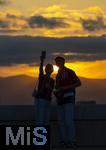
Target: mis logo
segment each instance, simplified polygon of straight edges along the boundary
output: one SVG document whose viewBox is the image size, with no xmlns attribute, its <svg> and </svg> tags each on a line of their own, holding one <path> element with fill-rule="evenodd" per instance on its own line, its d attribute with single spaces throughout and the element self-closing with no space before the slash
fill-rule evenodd
<svg viewBox="0 0 106 150">
<path fill-rule="evenodd" d="M 27 149 L 30 150 L 34 150 L 32 149 L 36 150 L 38 149 L 43 150 L 41 149 L 49 150 L 50 148 L 50 130 L 49 126 L 21 126 L 14 125 L 10 126 L 0 126 L 0 134 L 1 132 L 0 137 L 1 135 L 0 139 L 3 139 L 0 142 L 0 149 L 7 149 L 5 148 L 15 150 L 19 148 L 23 150 Z"/>
</svg>

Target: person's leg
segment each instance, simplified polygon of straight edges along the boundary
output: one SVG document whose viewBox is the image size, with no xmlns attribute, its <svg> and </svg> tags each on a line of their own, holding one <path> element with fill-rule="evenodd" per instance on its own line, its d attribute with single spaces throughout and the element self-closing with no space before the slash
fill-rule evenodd
<svg viewBox="0 0 106 150">
<path fill-rule="evenodd" d="M 67 103 L 66 105 L 65 103 L 65 125 L 67 132 L 66 130 L 67 134 L 67 143 L 71 143 L 75 142 L 75 119 L 74 121 L 75 117 L 75 104 L 71 103 Z"/>
<path fill-rule="evenodd" d="M 57 105 L 58 113 L 58 120 L 59 128 L 60 138 L 60 142 L 62 142 L 66 143 L 66 138 L 67 134 L 66 136 L 65 122 L 65 118 L 64 105 L 59 105 L 58 107 Z"/>
<path fill-rule="evenodd" d="M 36 124 L 39 125 L 49 125 L 50 117 L 50 102 L 45 99 L 41 99 L 41 98 L 37 100 L 36 105 Z"/>
<path fill-rule="evenodd" d="M 35 98 L 34 100 L 35 110 L 35 116 L 36 124 L 37 124 L 39 116 L 38 117 L 39 113 L 39 99 Z"/>
<path fill-rule="evenodd" d="M 44 125 L 44 121 L 45 111 L 46 107 L 45 109 L 45 100 L 40 98 L 41 99 L 38 99 L 36 103 L 37 104 L 36 107 L 36 111 L 37 109 L 36 114 L 36 125 Z"/>
<path fill-rule="evenodd" d="M 45 104 L 44 108 L 45 106 L 44 113 L 44 119 L 43 117 L 44 121 L 44 125 L 50 125 L 50 119 L 51 107 L 51 103 L 49 101 L 45 100 Z"/>
</svg>

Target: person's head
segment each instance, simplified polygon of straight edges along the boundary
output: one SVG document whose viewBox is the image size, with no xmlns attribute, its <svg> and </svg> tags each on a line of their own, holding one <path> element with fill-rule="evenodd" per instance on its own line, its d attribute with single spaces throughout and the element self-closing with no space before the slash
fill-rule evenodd
<svg viewBox="0 0 106 150">
<path fill-rule="evenodd" d="M 51 64 L 47 64 L 45 68 L 45 71 L 47 75 L 51 75 L 51 74 L 53 71 L 53 65 Z"/>
<path fill-rule="evenodd" d="M 56 65 L 60 68 L 63 68 L 65 63 L 65 59 L 62 57 L 59 56 L 55 58 Z"/>
</svg>

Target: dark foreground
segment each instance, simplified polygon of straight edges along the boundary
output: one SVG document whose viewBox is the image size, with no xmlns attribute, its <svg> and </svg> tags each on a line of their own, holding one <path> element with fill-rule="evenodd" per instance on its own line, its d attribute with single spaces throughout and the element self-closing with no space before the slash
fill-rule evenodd
<svg viewBox="0 0 106 150">
<path fill-rule="evenodd" d="M 75 117 L 76 130 L 77 146 L 76 150 L 106 150 L 106 105 L 102 105 L 86 104 L 79 104 L 81 105 L 76 105 L 76 119 Z M 0 125 L 21 125 L 34 125 L 35 123 L 35 110 L 34 106 L 0 106 Z M 50 131 L 50 140 L 51 145 L 50 150 L 74 150 L 73 148 L 68 148 L 58 147 L 59 135 L 59 127 L 57 122 L 57 118 L 56 107 L 53 107 L 52 110 L 51 122 Z"/>
<path fill-rule="evenodd" d="M 50 150 L 106 150 L 106 147 L 79 147 L 75 149 L 71 148 L 50 148 Z"/>
</svg>

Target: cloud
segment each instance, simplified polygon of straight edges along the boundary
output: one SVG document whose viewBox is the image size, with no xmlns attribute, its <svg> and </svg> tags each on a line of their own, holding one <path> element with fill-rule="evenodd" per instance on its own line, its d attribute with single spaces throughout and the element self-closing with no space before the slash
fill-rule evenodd
<svg viewBox="0 0 106 150">
<path fill-rule="evenodd" d="M 20 14 L 10 13 L 6 12 L 6 13 L 1 12 L 3 13 L 0 12 L 1 17 L 0 20 L 0 34 L 3 35 L 7 35 L 5 34 L 9 35 L 22 34 L 22 30 L 24 32 L 25 29 L 27 25 L 27 21 L 25 20 L 26 18 Z"/>
<path fill-rule="evenodd" d="M 0 28 L 6 28 L 10 27 L 10 22 L 5 20 L 4 22 L 4 20 L 0 20 Z"/>
<path fill-rule="evenodd" d="M 59 27 L 66 27 L 69 25 L 67 24 L 62 20 L 64 19 L 58 18 L 53 18 L 55 17 L 51 18 L 47 18 L 42 16 L 34 16 L 30 17 L 30 19 L 28 21 L 29 26 L 32 28 L 43 28 L 43 27 L 51 29 Z"/>
<path fill-rule="evenodd" d="M 58 56 L 62 56 L 66 58 L 68 61 L 70 59 L 72 61 L 92 61 L 101 60 L 105 60 L 106 58 L 106 53 L 86 53 L 76 52 L 78 53 L 74 52 L 73 53 L 69 51 L 67 52 L 60 53 L 62 52 L 58 53 L 60 52 L 56 53 L 52 53 L 52 55 L 56 56 L 54 57 Z"/>
<path fill-rule="evenodd" d="M 86 30 L 90 32 L 99 30 L 104 29 L 106 29 L 106 24 L 105 26 L 104 18 L 102 17 L 98 17 L 95 19 L 81 19 L 82 27 L 83 25 L 84 30 Z"/>
<path fill-rule="evenodd" d="M 26 17 L 24 16 L 20 13 L 16 14 L 18 13 L 14 14 L 16 13 L 9 13 L 7 11 L 6 15 L 6 18 L 11 19 L 15 20 L 14 19 L 26 20 Z"/>
<path fill-rule="evenodd" d="M 7 19 L 7 22 L 6 19 L 2 19 L 1 21 L 0 19 L 0 35 L 14 34 L 18 33 L 18 34 L 22 32 L 22 28 L 24 28 L 24 22 L 23 21 L 21 22 L 22 21 L 12 22 L 12 21 Z"/>
<path fill-rule="evenodd" d="M 64 18 L 54 17 L 45 17 L 41 15 L 27 16 L 25 16 L 20 13 L 5 12 L 7 13 L 2 13 L 2 19 L 0 23 L 0 34 L 4 34 L 5 36 L 6 32 L 9 36 L 9 34 L 14 35 L 16 30 L 16 35 L 22 33 L 20 34 L 24 34 L 28 33 L 31 34 L 35 32 L 36 30 L 36 35 L 39 35 L 39 33 L 43 34 L 45 34 L 46 35 L 50 30 L 55 29 L 63 28 L 63 29 L 68 27 L 69 25 L 64 20 Z M 19 33 L 17 32 L 18 30 L 19 32 Z M 2 30 L 3 28 L 3 32 Z M 43 33 L 42 32 L 43 30 Z"/>
<path fill-rule="evenodd" d="M 22 36 L 0 36 L 0 65 L 21 64 L 30 64 L 34 63 L 39 64 L 39 57 L 42 50 L 46 50 L 47 52 L 47 56 L 46 63 L 49 62 L 54 63 L 54 59 L 57 55 L 61 55 L 65 57 L 67 61 L 89 61 L 102 60 L 106 60 L 106 41 L 104 37 L 79 37 L 57 38 L 38 37 Z"/>
<path fill-rule="evenodd" d="M 1 19 L 0 32 L 1 35 L 22 35 L 39 36 L 55 37 L 59 37 L 82 36 L 92 36 L 92 35 L 96 36 L 100 36 L 106 32 L 106 14 L 101 8 L 97 6 L 91 7 L 81 10 L 71 10 L 65 6 L 63 6 L 54 5 L 46 8 L 40 8 L 35 10 L 37 11 L 30 12 L 32 13 L 25 16 L 24 14 L 20 13 L 22 12 L 12 10 L 4 12 L 0 12 Z M 3 32 L 2 30 L 3 28 Z"/>
<path fill-rule="evenodd" d="M 0 0 L 0 5 L 5 5 L 9 3 L 11 1 L 9 0 Z"/>
<path fill-rule="evenodd" d="M 104 15 L 104 12 L 101 7 L 97 6 L 91 6 L 93 7 L 89 7 L 85 9 L 86 12 L 90 14 L 90 13 L 96 15 Z"/>
<path fill-rule="evenodd" d="M 19 17 L 15 14 L 11 13 L 7 13 L 6 16 L 7 18 L 16 19 Z"/>
<path fill-rule="evenodd" d="M 6 30 L 0 29 L 0 34 L 2 34 L 2 33 L 7 35 L 7 33 L 19 33 L 19 30 L 14 30 L 16 29 L 12 30 L 14 29 L 4 29 Z"/>
</svg>

